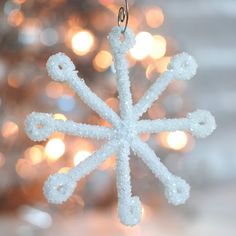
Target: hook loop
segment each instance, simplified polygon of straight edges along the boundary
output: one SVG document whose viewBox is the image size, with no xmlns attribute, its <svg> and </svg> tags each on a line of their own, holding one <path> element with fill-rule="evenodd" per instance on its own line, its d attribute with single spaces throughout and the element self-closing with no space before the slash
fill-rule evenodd
<svg viewBox="0 0 236 236">
<path fill-rule="evenodd" d="M 124 34 L 127 28 L 129 17 L 129 13 L 128 0 L 125 0 L 125 7 L 120 7 L 118 15 L 118 26 L 121 26 L 122 23 L 124 23 L 124 29 L 122 31 L 123 35 Z"/>
</svg>

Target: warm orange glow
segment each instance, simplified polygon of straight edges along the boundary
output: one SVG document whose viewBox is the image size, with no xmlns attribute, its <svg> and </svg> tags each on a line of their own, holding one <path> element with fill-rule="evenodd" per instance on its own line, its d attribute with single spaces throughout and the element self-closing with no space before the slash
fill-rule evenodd
<svg viewBox="0 0 236 236">
<path fill-rule="evenodd" d="M 149 140 L 150 136 L 150 134 L 147 134 L 143 133 L 143 135 L 142 133 L 140 137 L 141 139 L 141 140 L 145 142 Z"/>
<path fill-rule="evenodd" d="M 57 98 L 61 96 L 62 96 L 63 92 L 63 85 L 60 84 L 55 82 L 50 82 L 46 87 L 46 93 L 48 97 L 53 98 Z"/>
<path fill-rule="evenodd" d="M 75 154 L 74 159 L 74 166 L 76 166 L 80 163 L 82 162 L 90 156 L 91 156 L 92 153 L 88 151 L 84 150 L 80 150 L 82 151 L 79 151 Z"/>
<path fill-rule="evenodd" d="M 68 173 L 70 169 L 69 167 L 65 167 L 61 168 L 58 172 L 59 173 Z"/>
<path fill-rule="evenodd" d="M 24 16 L 22 12 L 18 10 L 14 10 L 12 11 L 11 11 L 8 17 L 8 21 L 10 25 L 15 27 L 21 25 L 24 20 Z"/>
<path fill-rule="evenodd" d="M 188 141 L 188 137 L 186 133 L 182 131 L 177 131 L 175 132 L 170 132 L 167 136 L 167 143 L 170 148 L 176 150 L 180 150 L 182 149 L 187 145 Z"/>
<path fill-rule="evenodd" d="M 157 7 L 153 7 L 147 10 L 145 15 L 146 19 L 146 21 L 149 27 L 154 28 L 160 27 L 163 24 L 164 20 L 164 15 L 161 9 Z"/>
<path fill-rule="evenodd" d="M 141 60 L 147 57 L 150 53 L 153 47 L 153 37 L 150 33 L 146 32 L 141 32 L 137 34 L 136 39 L 136 43 L 135 45 L 130 51 L 132 57 L 137 60 Z"/>
<path fill-rule="evenodd" d="M 0 168 L 4 166 L 6 159 L 3 153 L 0 153 Z"/>
<path fill-rule="evenodd" d="M 99 1 L 102 5 L 107 6 L 109 4 L 115 3 L 114 2 L 114 0 L 99 0 Z"/>
<path fill-rule="evenodd" d="M 75 53 L 80 56 L 83 56 L 87 54 L 91 50 L 94 45 L 95 41 L 93 34 L 91 32 L 87 31 L 84 30 L 84 31 L 77 32 L 72 38 L 72 48 L 74 52 Z"/>
<path fill-rule="evenodd" d="M 166 51 L 166 46 L 167 46 L 165 38 L 159 35 L 155 35 L 154 37 L 153 35 L 153 46 L 151 50 L 149 55 L 154 59 L 159 59 L 165 55 Z"/>
<path fill-rule="evenodd" d="M 37 173 L 36 172 L 33 166 L 32 165 L 31 161 L 27 159 L 18 159 L 17 163 L 16 164 L 16 171 L 19 176 L 23 178 L 29 179 L 30 178 L 34 178 Z"/>
<path fill-rule="evenodd" d="M 171 57 L 165 57 L 161 58 L 161 59 L 157 61 L 156 66 L 157 72 L 162 73 L 164 73 L 167 69 L 169 62 L 170 64 Z"/>
<path fill-rule="evenodd" d="M 9 137 L 17 134 L 19 130 L 18 125 L 16 123 L 9 121 L 7 121 L 3 124 L 1 132 L 3 137 L 5 138 L 9 138 Z"/>
<path fill-rule="evenodd" d="M 108 67 L 109 68 L 112 63 L 112 55 L 107 51 L 102 50 L 102 51 L 99 52 L 95 57 L 93 61 L 94 68 L 98 71 L 103 72 L 101 71 L 105 71 Z"/>
<path fill-rule="evenodd" d="M 50 161 L 55 161 L 57 160 L 64 154 L 65 150 L 65 146 L 64 142 L 61 139 L 55 138 L 52 139 L 47 142 L 45 149 L 45 153 Z"/>
<path fill-rule="evenodd" d="M 17 76 L 13 73 L 9 73 L 7 80 L 9 86 L 15 88 L 19 88 L 23 83 L 24 82 L 21 76 Z"/>
<path fill-rule="evenodd" d="M 152 119 L 156 119 L 165 118 L 166 114 L 165 110 L 159 105 L 156 102 L 148 111 L 149 118 Z"/>
<path fill-rule="evenodd" d="M 23 4 L 26 0 L 14 0 L 15 3 L 19 4 Z"/>
<path fill-rule="evenodd" d="M 163 57 L 161 58 L 156 60 L 148 65 L 146 69 L 146 77 L 148 80 L 157 79 L 158 76 L 166 71 L 169 63 L 170 63 L 171 57 Z"/>
<path fill-rule="evenodd" d="M 115 112 L 118 112 L 119 110 L 119 102 L 117 98 L 110 97 L 112 98 L 109 98 L 105 101 L 108 106 L 112 108 Z"/>
<path fill-rule="evenodd" d="M 146 71 L 146 78 L 149 80 L 151 80 L 153 76 L 154 74 L 155 76 L 156 69 L 155 64 L 151 64 L 147 66 Z"/>
<path fill-rule="evenodd" d="M 116 162 L 116 158 L 117 157 L 114 156 L 110 157 L 100 165 L 99 169 L 104 170 L 111 168 L 115 168 Z"/>
<path fill-rule="evenodd" d="M 43 147 L 39 145 L 35 145 L 35 146 L 28 148 L 24 153 L 24 157 L 31 160 L 32 164 L 34 165 L 38 164 L 43 161 L 44 158 Z"/>
</svg>

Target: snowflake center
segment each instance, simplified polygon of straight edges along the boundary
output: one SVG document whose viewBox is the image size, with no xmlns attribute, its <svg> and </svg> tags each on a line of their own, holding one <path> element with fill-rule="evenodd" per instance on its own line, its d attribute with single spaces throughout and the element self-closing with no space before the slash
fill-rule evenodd
<svg viewBox="0 0 236 236">
<path fill-rule="evenodd" d="M 137 136 L 136 126 L 136 122 L 132 120 L 122 120 L 120 124 L 115 130 L 115 138 L 120 141 L 123 140 L 129 141 L 133 139 Z"/>
</svg>

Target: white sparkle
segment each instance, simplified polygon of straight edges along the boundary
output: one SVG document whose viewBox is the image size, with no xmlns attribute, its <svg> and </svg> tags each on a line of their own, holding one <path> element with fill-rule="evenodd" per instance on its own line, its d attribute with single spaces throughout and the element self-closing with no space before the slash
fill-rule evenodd
<svg viewBox="0 0 236 236">
<path fill-rule="evenodd" d="M 190 80 L 196 73 L 197 65 L 194 59 L 186 53 L 180 54 L 172 58 L 167 71 L 161 75 L 139 101 L 137 104 L 133 105 L 126 55 L 130 48 L 134 47 L 135 41 L 134 36 L 131 30 L 127 28 L 123 41 L 120 40 L 121 29 L 115 26 L 109 36 L 109 40 L 112 50 L 115 69 L 117 77 L 117 84 L 120 102 L 120 117 L 103 101 L 88 88 L 83 79 L 79 78 L 74 65 L 68 56 L 62 53 L 58 53 L 50 57 L 47 63 L 47 69 L 49 74 L 53 80 L 61 82 L 67 82 L 70 86 L 86 104 L 103 118 L 112 124 L 112 128 L 76 123 L 69 120 L 56 120 L 52 114 L 40 113 L 33 113 L 27 117 L 25 122 L 26 132 L 31 139 L 35 141 L 41 141 L 47 139 L 53 132 L 57 131 L 72 135 L 86 138 L 101 139 L 107 139 L 107 143 L 85 160 L 72 169 L 68 173 L 56 174 L 50 176 L 44 187 L 44 193 L 49 202 L 58 204 L 66 201 L 72 194 L 76 186 L 76 182 L 89 173 L 113 154 L 116 153 L 117 159 L 116 173 L 117 177 L 118 207 L 118 211 L 121 222 L 126 225 L 132 226 L 138 224 L 141 219 L 142 211 L 141 202 L 137 196 L 132 196 L 130 174 L 129 157 L 131 149 L 140 157 L 157 178 L 161 181 L 165 188 L 165 194 L 169 203 L 176 205 L 183 204 L 189 197 L 190 186 L 181 178 L 173 175 L 162 163 L 153 150 L 144 142 L 140 140 L 140 135 L 144 133 L 157 133 L 165 131 L 175 131 L 180 130 L 189 132 L 198 137 L 205 137 L 211 134 L 216 126 L 214 118 L 208 111 L 198 110 L 189 114 L 186 118 L 176 119 L 144 120 L 139 119 L 152 105 L 166 88 L 174 79 L 181 80 Z"/>
</svg>

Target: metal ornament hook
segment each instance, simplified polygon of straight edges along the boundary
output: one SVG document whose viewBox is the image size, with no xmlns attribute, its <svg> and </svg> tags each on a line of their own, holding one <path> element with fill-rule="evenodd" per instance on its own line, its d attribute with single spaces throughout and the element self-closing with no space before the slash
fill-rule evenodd
<svg viewBox="0 0 236 236">
<path fill-rule="evenodd" d="M 122 31 L 123 35 L 124 34 L 127 28 L 129 17 L 129 11 L 128 0 L 125 0 L 125 7 L 121 6 L 123 7 L 120 7 L 118 15 L 118 26 L 121 26 L 122 23 L 124 23 L 124 29 Z"/>
</svg>

